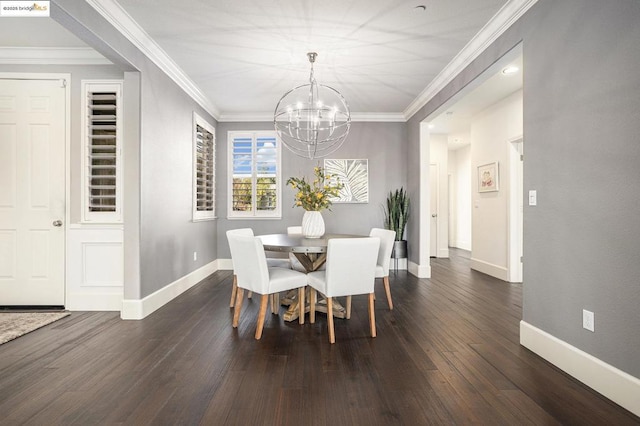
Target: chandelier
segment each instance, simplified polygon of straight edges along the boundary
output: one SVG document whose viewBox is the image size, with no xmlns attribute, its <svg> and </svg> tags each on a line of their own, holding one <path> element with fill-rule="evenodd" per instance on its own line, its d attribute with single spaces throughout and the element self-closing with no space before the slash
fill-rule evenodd
<svg viewBox="0 0 640 426">
<path fill-rule="evenodd" d="M 274 114 L 274 126 L 282 142 L 286 147 L 297 155 L 311 159 L 327 156 L 339 148 L 347 137 L 350 127 L 351 119 L 348 104 L 342 95 L 334 88 L 317 83 L 314 77 L 313 65 L 317 56 L 316 52 L 308 52 L 307 56 L 311 65 L 309 83 L 298 86 L 285 93 L 277 104 Z"/>
</svg>

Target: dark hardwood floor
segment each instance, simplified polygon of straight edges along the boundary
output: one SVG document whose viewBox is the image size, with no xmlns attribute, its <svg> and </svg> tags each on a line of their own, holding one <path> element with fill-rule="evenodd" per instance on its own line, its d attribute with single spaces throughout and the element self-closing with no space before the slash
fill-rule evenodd
<svg viewBox="0 0 640 426">
<path fill-rule="evenodd" d="M 549 425 L 553 424 L 608 425 L 640 424 L 640 419 L 571 378 L 518 344 L 522 288 L 470 270 L 466 252 L 454 250 L 452 258 L 433 261 L 431 279 L 418 279 L 402 271 L 390 276 L 395 309 L 389 312 L 381 282 L 377 282 L 377 339 L 368 336 L 366 296 L 354 297 L 352 320 L 335 319 L 336 345 L 329 345 L 324 314 L 319 314 L 316 324 L 284 323 L 280 317 L 268 314 L 262 341 L 253 340 L 259 298 L 245 301 L 238 331 L 231 328 L 232 311 L 228 306 L 232 279 L 230 271 L 220 271 L 142 321 L 120 321 L 118 313 L 74 312 L 70 317 L 0 346 L 0 423 L 8 425 L 28 424 L 39 425 L 150 424 L 263 425 L 298 424 L 324 425 L 457 424 Z"/>
</svg>

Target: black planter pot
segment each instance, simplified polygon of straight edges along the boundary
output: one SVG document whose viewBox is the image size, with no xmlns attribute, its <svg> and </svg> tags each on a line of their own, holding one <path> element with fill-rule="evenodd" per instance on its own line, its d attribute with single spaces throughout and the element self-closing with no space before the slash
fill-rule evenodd
<svg viewBox="0 0 640 426">
<path fill-rule="evenodd" d="M 406 240 L 402 240 L 400 241 L 394 241 L 394 244 L 393 249 L 391 254 L 391 258 L 397 259 L 402 258 L 407 258 L 407 242 Z"/>
</svg>

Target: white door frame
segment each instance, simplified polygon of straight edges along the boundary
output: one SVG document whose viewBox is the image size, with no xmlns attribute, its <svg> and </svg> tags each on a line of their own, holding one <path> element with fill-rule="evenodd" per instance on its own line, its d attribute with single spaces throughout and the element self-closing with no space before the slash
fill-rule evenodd
<svg viewBox="0 0 640 426">
<path fill-rule="evenodd" d="M 429 185 L 430 193 L 430 202 L 429 221 L 430 229 L 429 252 L 430 257 L 435 258 L 439 257 L 438 254 L 438 244 L 439 240 L 438 238 L 440 222 L 440 210 L 439 206 L 440 188 L 439 176 L 440 170 L 438 163 L 431 162 L 429 166 L 429 171 L 430 181 Z M 433 224 L 433 215 L 435 211 L 435 227 Z M 435 206 L 431 204 L 431 199 L 435 199 Z M 435 177 L 431 174 L 435 167 Z M 430 180 L 434 177 L 435 181 Z M 435 188 L 435 195 L 433 192 Z"/>
<path fill-rule="evenodd" d="M 68 232 L 70 221 L 70 154 L 71 150 L 70 125 L 70 105 L 71 73 L 34 73 L 12 72 L 0 72 L 0 79 L 25 80 L 60 80 L 61 84 L 64 84 L 65 98 L 65 112 L 64 110 L 65 120 L 64 127 L 65 133 L 64 137 L 65 149 L 64 161 L 65 173 L 65 214 L 63 227 L 64 237 L 64 276 L 63 281 L 64 285 L 65 305 L 67 298 L 67 274 L 66 267 L 68 240 Z"/>
<path fill-rule="evenodd" d="M 507 141 L 507 146 L 509 162 L 509 181 L 508 204 L 508 269 L 507 274 L 509 282 L 522 282 L 522 262 L 523 222 L 522 211 L 524 192 L 523 185 L 523 181 L 519 176 L 519 169 L 523 167 L 521 156 L 523 153 L 523 136 L 521 135 Z"/>
</svg>

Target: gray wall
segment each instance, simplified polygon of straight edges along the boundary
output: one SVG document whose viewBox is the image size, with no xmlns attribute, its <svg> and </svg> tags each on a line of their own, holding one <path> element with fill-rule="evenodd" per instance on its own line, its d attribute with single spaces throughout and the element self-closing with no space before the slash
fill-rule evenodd
<svg viewBox="0 0 640 426">
<path fill-rule="evenodd" d="M 326 231 L 332 233 L 351 233 L 368 235 L 372 227 L 383 227 L 382 207 L 388 192 L 406 184 L 406 169 L 407 147 L 404 123 L 379 123 L 357 122 L 352 124 L 349 136 L 339 150 L 329 156 L 329 158 L 350 159 L 368 159 L 369 175 L 369 204 L 334 204 L 330 211 L 323 211 Z M 218 224 L 218 250 L 219 258 L 230 258 L 229 250 L 225 234 L 228 229 L 251 227 L 256 234 L 286 232 L 287 226 L 301 225 L 304 210 L 300 208 L 292 208 L 295 192 L 291 187 L 285 187 L 286 180 L 291 176 L 313 176 L 313 166 L 318 164 L 322 165 L 323 159 L 311 160 L 298 157 L 283 147 L 282 154 L 282 175 L 283 193 L 282 220 L 267 219 L 259 220 L 226 220 L 227 204 L 227 132 L 234 130 L 273 130 L 273 122 L 255 123 L 242 123 L 220 123 L 216 129 L 218 146 L 217 153 L 217 213 L 219 217 Z"/>
<path fill-rule="evenodd" d="M 114 62 L 124 71 L 139 71 L 140 81 L 129 80 L 140 94 L 138 110 L 132 116 L 141 118 L 139 129 L 125 129 L 127 151 L 136 149 L 129 144 L 139 145 L 139 164 L 128 164 L 124 158 L 126 176 L 140 176 L 140 186 L 133 186 L 135 193 L 125 185 L 125 198 L 130 204 L 139 198 L 139 228 L 135 222 L 137 213 L 129 214 L 125 203 L 125 245 L 139 243 L 139 251 L 125 246 L 125 253 L 140 255 L 139 282 L 134 282 L 138 272 L 125 270 L 125 294 L 129 297 L 145 297 L 217 258 L 217 226 L 216 221 L 192 222 L 192 112 L 197 112 L 215 126 L 217 122 L 162 72 L 142 53 L 86 3 L 73 0 L 55 0 L 52 4 L 51 17 Z M 125 268 L 131 267 L 136 261 L 126 261 Z M 193 261 L 193 251 L 198 251 L 198 261 Z M 139 140 L 133 139 L 137 131 Z M 136 103 L 129 99 L 131 106 Z"/>
<path fill-rule="evenodd" d="M 162 72 L 153 65 L 146 64 L 141 71 L 142 79 L 141 202 L 141 280 L 142 297 L 146 296 L 217 258 L 216 242 L 217 238 L 216 221 L 192 222 L 193 148 L 192 132 L 193 110 L 197 112 L 214 126 L 216 122 Z M 193 251 L 198 252 L 198 261 L 193 260 Z"/>
<path fill-rule="evenodd" d="M 640 377 L 640 310 L 640 263 L 637 258 L 640 250 L 640 171 L 640 119 L 640 3 L 636 0 L 601 1 L 541 0 L 416 115 L 409 121 L 409 188 L 417 192 L 419 166 L 411 158 L 419 143 L 419 122 L 519 42 L 523 41 L 524 85 L 525 194 L 530 188 L 538 190 L 538 205 L 524 210 L 524 285 L 523 320 L 636 377 Z M 582 308 L 595 312 L 595 334 L 582 329 Z M 412 233 L 411 240 L 417 242 L 417 234 Z"/>
</svg>

